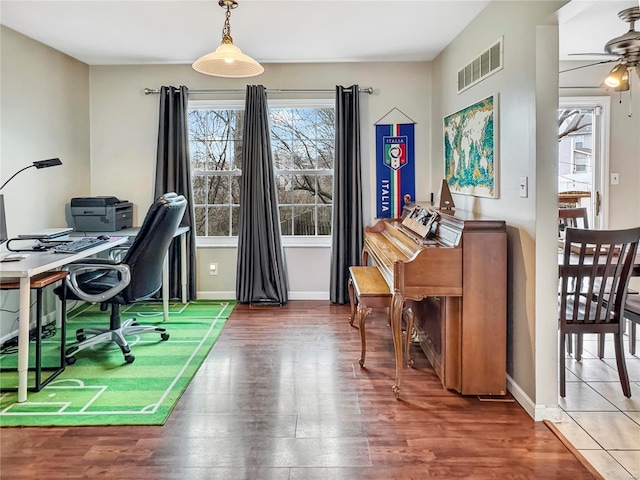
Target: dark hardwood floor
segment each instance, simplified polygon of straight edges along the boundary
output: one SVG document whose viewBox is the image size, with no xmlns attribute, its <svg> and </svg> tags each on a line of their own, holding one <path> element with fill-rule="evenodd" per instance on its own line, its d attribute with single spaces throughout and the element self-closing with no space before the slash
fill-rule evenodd
<svg viewBox="0 0 640 480">
<path fill-rule="evenodd" d="M 415 369 L 405 370 L 400 400 L 395 400 L 392 391 L 394 368 L 392 343 L 384 312 L 375 312 L 367 318 L 367 359 L 364 370 L 358 366 L 360 343 L 358 330 L 348 325 L 349 306 L 332 306 L 327 302 L 293 301 L 285 308 L 236 308 L 214 348 L 164 426 L 150 427 L 0 428 L 0 476 L 3 480 L 104 478 L 133 480 L 268 479 L 310 480 L 347 479 L 590 479 L 594 478 L 543 424 L 534 422 L 516 402 L 485 402 L 444 390 L 418 347 L 414 346 Z"/>
</svg>

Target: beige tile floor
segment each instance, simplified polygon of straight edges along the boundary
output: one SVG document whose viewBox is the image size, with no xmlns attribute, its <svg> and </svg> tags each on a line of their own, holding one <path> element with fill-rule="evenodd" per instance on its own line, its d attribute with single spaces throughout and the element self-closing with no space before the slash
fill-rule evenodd
<svg viewBox="0 0 640 480">
<path fill-rule="evenodd" d="M 608 480 L 640 480 L 640 339 L 636 339 L 636 356 L 631 355 L 628 350 L 629 338 L 625 334 L 624 339 L 626 364 L 631 383 L 632 397 L 628 399 L 623 395 L 618 376 L 616 366 L 612 335 L 608 335 L 605 344 L 605 356 L 601 361 L 597 356 L 597 335 L 585 335 L 583 358 L 581 362 L 575 361 L 573 357 L 568 355 L 566 364 L 567 374 L 566 398 L 559 397 L 559 404 L 563 410 L 562 419 L 555 424 L 565 436 L 596 469 Z"/>
</svg>

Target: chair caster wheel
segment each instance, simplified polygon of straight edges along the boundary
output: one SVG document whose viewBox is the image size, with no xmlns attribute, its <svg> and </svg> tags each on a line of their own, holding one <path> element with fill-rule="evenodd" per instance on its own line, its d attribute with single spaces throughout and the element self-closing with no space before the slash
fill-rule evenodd
<svg viewBox="0 0 640 480">
<path fill-rule="evenodd" d="M 65 365 L 71 365 L 75 364 L 77 359 L 74 357 L 65 357 Z"/>
<path fill-rule="evenodd" d="M 78 342 L 82 342 L 86 340 L 87 339 L 86 335 L 82 334 L 76 334 L 76 339 Z"/>
<path fill-rule="evenodd" d="M 131 354 L 128 354 L 124 356 L 124 358 L 126 363 L 129 364 L 133 363 L 135 359 L 135 356 Z"/>
<path fill-rule="evenodd" d="M 165 332 L 161 333 L 161 339 L 164 341 L 168 340 L 170 338 L 170 334 Z"/>
</svg>

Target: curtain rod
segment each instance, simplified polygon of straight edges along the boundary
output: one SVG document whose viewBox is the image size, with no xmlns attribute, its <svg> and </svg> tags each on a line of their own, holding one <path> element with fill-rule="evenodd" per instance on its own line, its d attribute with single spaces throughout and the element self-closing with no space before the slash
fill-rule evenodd
<svg viewBox="0 0 640 480">
<path fill-rule="evenodd" d="M 267 89 L 267 93 L 335 93 L 335 90 L 325 89 Z M 238 94 L 245 93 L 246 90 L 240 89 L 208 89 L 206 90 L 189 90 L 189 94 Z M 144 88 L 144 95 L 156 94 L 160 94 L 160 89 Z M 359 88 L 359 93 L 373 94 L 373 89 L 371 86 L 366 88 Z"/>
</svg>

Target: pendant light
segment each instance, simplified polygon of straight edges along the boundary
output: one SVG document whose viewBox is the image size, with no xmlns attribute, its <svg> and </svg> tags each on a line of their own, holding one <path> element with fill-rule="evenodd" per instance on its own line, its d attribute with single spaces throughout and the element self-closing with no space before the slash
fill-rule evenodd
<svg viewBox="0 0 640 480">
<path fill-rule="evenodd" d="M 254 59 L 242 53 L 240 49 L 233 44 L 233 40 L 231 36 L 230 17 L 230 10 L 235 8 L 239 5 L 236 0 L 219 0 L 218 5 L 226 9 L 225 20 L 222 32 L 222 41 L 219 47 L 214 52 L 204 55 L 192 64 L 193 69 L 200 73 L 213 76 L 232 78 L 243 78 L 256 76 L 264 73 L 264 68 Z"/>
</svg>

